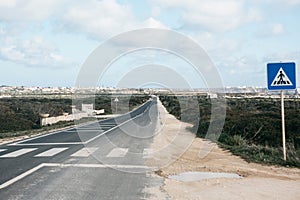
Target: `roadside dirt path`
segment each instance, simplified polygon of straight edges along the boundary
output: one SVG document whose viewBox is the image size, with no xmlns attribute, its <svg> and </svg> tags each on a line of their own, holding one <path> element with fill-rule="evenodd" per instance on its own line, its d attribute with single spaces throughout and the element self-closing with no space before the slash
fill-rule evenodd
<svg viewBox="0 0 300 200">
<path fill-rule="evenodd" d="M 164 184 L 161 189 L 165 191 L 171 199 L 238 199 L 261 199 L 300 200 L 300 169 L 271 166 L 267 166 L 254 163 L 249 163 L 212 143 L 199 138 L 195 138 L 193 134 L 185 129 L 192 125 L 181 122 L 167 112 L 160 102 L 158 107 L 160 118 L 163 122 L 158 125 L 157 129 L 162 131 L 155 136 L 151 147 L 155 152 L 147 161 L 148 165 L 154 167 L 161 167 L 157 172 L 158 175 L 165 177 Z M 236 173 L 243 177 L 239 179 L 227 178 L 218 178 L 187 182 L 179 181 L 167 178 L 172 175 L 190 171 L 203 172 L 223 172 Z M 211 150 L 207 156 L 203 157 L 203 149 L 200 147 L 207 147 Z M 181 148 L 185 148 L 183 154 Z M 171 148 L 161 148 L 167 146 Z M 189 142 L 190 146 L 185 144 Z"/>
</svg>

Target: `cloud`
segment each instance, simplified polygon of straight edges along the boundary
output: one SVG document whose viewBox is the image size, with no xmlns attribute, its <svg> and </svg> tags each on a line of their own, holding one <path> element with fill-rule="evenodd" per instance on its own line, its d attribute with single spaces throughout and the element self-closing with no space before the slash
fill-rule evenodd
<svg viewBox="0 0 300 200">
<path fill-rule="evenodd" d="M 116 34 L 134 29 L 147 27 L 164 28 L 165 26 L 160 22 L 151 17 L 141 22 L 136 19 L 131 8 L 127 5 L 123 5 L 119 4 L 114 0 L 104 0 L 102 1 L 90 0 L 88 4 L 86 3 L 73 6 L 68 9 L 63 17 L 64 24 L 65 28 L 71 30 L 75 30 L 86 33 L 94 37 L 99 38 L 105 38 L 110 37 Z"/>
<path fill-rule="evenodd" d="M 41 37 L 36 36 L 30 39 L 22 40 L 11 37 L 7 37 L 1 41 L 3 45 L 0 48 L 0 59 L 22 64 L 27 66 L 40 67 L 63 67 L 70 66 L 72 63 L 70 59 L 66 58 L 57 52 L 57 50 L 50 43 L 46 41 Z"/>
<path fill-rule="evenodd" d="M 275 35 L 280 35 L 286 32 L 285 31 L 285 30 L 283 25 L 281 24 L 276 24 L 272 25 L 272 34 Z"/>
<path fill-rule="evenodd" d="M 161 12 L 161 10 L 159 6 L 154 6 L 151 11 L 151 15 L 155 17 L 157 17 Z"/>
<path fill-rule="evenodd" d="M 47 0 L 43 1 L 39 0 L 1 0 L 0 3 L 0 20 L 5 20 L 12 21 L 16 20 L 20 21 L 33 20 L 43 20 L 48 18 L 52 16 L 59 11 L 63 4 L 70 0 Z"/>
<path fill-rule="evenodd" d="M 181 10 L 181 17 L 183 22 L 183 26 L 191 26 L 194 28 L 207 29 L 213 31 L 226 31 L 234 29 L 243 24 L 253 21 L 260 20 L 261 16 L 260 11 L 252 7 L 246 8 L 242 0 L 213 0 L 209 1 L 201 0 L 188 0 L 190 1 L 172 0 L 167 1 L 161 0 L 155 0 L 155 3 L 159 4 L 162 8 L 166 9 L 171 8 L 177 8 Z"/>
<path fill-rule="evenodd" d="M 279 51 L 278 53 L 278 51 L 274 53 L 270 53 L 264 56 L 262 59 L 263 62 L 294 62 L 299 63 L 300 59 L 299 58 L 300 50 L 296 51 L 289 52 Z"/>
<path fill-rule="evenodd" d="M 280 23 L 275 23 L 273 24 L 264 24 L 262 28 L 260 28 L 260 31 L 256 34 L 260 37 L 264 37 L 263 38 L 265 37 L 278 36 L 282 35 L 286 33 L 284 25 Z"/>
<path fill-rule="evenodd" d="M 287 5 L 285 4 L 292 5 L 300 5 L 300 0 L 278 0 L 278 2 Z"/>
<path fill-rule="evenodd" d="M 0 3 L 0 9 L 1 7 L 6 8 L 11 8 L 15 6 L 16 4 L 16 0 L 1 0 Z"/>
</svg>

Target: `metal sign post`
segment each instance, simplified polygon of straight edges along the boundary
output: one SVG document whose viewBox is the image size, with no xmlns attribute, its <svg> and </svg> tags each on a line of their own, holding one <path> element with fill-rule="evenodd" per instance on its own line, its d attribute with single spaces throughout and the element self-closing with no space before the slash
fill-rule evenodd
<svg viewBox="0 0 300 200">
<path fill-rule="evenodd" d="M 282 137 L 283 157 L 284 161 L 286 161 L 286 148 L 285 127 L 285 122 L 284 101 L 284 90 L 292 90 L 296 89 L 296 67 L 295 63 L 290 62 L 292 63 L 271 63 L 267 64 L 268 89 L 268 90 L 273 91 L 271 90 L 279 91 L 280 89 L 281 95 L 281 106 L 282 128 Z"/>
<path fill-rule="evenodd" d="M 281 109 L 282 125 L 282 135 L 283 151 L 283 158 L 285 162 L 286 160 L 286 148 L 285 133 L 285 119 L 284 104 L 284 94 L 282 89 L 281 91 Z"/>
<path fill-rule="evenodd" d="M 115 102 L 116 110 L 116 115 L 117 113 L 117 108 L 118 110 L 117 104 L 119 100 L 117 97 L 116 97 L 114 101 Z"/>
</svg>

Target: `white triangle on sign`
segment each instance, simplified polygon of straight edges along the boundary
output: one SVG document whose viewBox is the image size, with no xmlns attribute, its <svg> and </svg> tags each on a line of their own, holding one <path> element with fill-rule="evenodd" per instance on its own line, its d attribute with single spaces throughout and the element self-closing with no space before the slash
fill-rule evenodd
<svg viewBox="0 0 300 200">
<path fill-rule="evenodd" d="M 286 74 L 282 67 L 281 67 L 277 73 L 273 81 L 272 82 L 271 86 L 291 86 L 293 85 L 289 78 Z"/>
</svg>

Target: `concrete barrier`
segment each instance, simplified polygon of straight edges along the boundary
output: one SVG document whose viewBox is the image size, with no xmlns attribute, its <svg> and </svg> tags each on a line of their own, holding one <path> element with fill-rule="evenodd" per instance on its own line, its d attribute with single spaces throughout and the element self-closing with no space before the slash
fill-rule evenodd
<svg viewBox="0 0 300 200">
<path fill-rule="evenodd" d="M 67 116 L 65 112 L 64 115 L 53 117 L 41 117 L 40 120 L 40 125 L 42 126 L 51 125 L 57 123 L 61 121 L 69 121 L 78 120 L 82 118 L 90 116 L 87 114 L 89 113 L 81 112 L 83 113 L 77 113 L 68 115 Z"/>
</svg>

